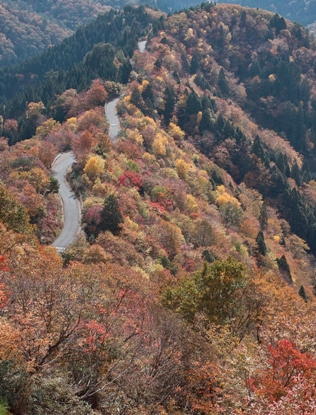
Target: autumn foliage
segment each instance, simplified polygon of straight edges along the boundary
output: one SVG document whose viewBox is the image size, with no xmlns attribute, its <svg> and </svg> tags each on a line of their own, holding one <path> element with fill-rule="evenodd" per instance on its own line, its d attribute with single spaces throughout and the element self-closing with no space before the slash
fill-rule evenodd
<svg viewBox="0 0 316 415">
<path fill-rule="evenodd" d="M 48 72 L 45 83 L 54 80 L 61 90 L 54 94 L 54 83 L 47 84 L 43 100 L 30 100 L 21 117 L 4 116 L 0 152 L 0 402 L 14 415 L 68 414 L 73 415 L 119 414 L 200 415 L 311 415 L 315 413 L 316 351 L 314 337 L 316 319 L 315 296 L 316 291 L 315 262 L 316 185 L 308 170 L 314 165 L 315 123 L 315 45 L 304 29 L 266 11 L 245 9 L 239 6 L 206 4 L 168 17 L 151 9 L 129 7 L 113 15 L 111 22 L 113 44 L 98 42 L 70 72 Z M 51 175 L 51 165 L 57 153 L 72 150 L 76 159 L 65 178 L 81 204 L 81 232 L 60 255 L 51 245 L 61 228 L 63 218 L 57 183 Z M 116 139 L 111 142 L 103 103 L 119 96 L 116 108 L 121 128 Z M 136 50 L 136 32 L 144 35 L 150 30 L 144 54 Z M 13 144 L 22 132 L 33 137 Z M 77 84 L 83 66 L 89 75 Z M 83 43 L 88 32 L 80 28 Z M 58 81 L 69 75 L 67 83 Z"/>
</svg>

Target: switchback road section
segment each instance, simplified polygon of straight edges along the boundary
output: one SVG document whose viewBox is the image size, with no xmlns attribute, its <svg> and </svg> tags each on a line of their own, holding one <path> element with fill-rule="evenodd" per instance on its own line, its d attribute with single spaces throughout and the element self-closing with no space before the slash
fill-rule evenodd
<svg viewBox="0 0 316 415">
<path fill-rule="evenodd" d="M 109 123 L 109 135 L 110 139 L 114 144 L 117 139 L 117 138 L 119 131 L 119 120 L 117 116 L 116 106 L 120 98 L 116 98 L 104 105 L 105 111 L 105 115 Z M 138 42 L 138 48 L 141 54 L 142 53 L 144 52 L 146 46 L 147 40 L 143 40 L 145 41 Z"/>
<path fill-rule="evenodd" d="M 62 252 L 73 240 L 80 228 L 80 210 L 78 201 L 74 193 L 70 189 L 66 181 L 65 176 L 67 171 L 75 161 L 74 155 L 71 151 L 60 155 L 55 161 L 53 165 L 53 175 L 58 181 L 60 186 L 59 191 L 63 204 L 64 225 L 61 233 L 52 245 L 56 248 L 58 252 Z"/>
<path fill-rule="evenodd" d="M 115 98 L 115 99 L 111 101 L 105 105 L 105 114 L 108 121 L 110 125 L 109 130 L 109 136 L 112 142 L 115 142 L 117 138 L 119 130 L 119 122 L 116 111 L 116 106 L 119 100 L 119 98 Z"/>
</svg>

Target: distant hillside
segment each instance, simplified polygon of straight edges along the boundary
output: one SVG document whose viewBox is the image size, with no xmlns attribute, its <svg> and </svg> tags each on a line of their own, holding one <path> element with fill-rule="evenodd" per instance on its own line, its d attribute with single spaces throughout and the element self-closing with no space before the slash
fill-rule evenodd
<svg viewBox="0 0 316 415">
<path fill-rule="evenodd" d="M 304 25 L 308 25 L 316 21 L 316 1 L 314 0 L 309 1 L 305 0 L 295 0 L 291 1 L 285 0 L 274 0 L 276 1 L 268 0 L 229 0 L 227 1 L 219 0 L 218 3 L 225 3 L 238 4 L 254 8 L 258 7 L 259 8 L 272 11 L 277 13 L 287 18 L 292 21 L 300 23 Z"/>
<path fill-rule="evenodd" d="M 0 0 L 0 66 L 4 66 L 17 63 L 44 50 L 48 47 L 57 44 L 62 40 L 72 34 L 79 25 L 87 23 L 93 19 L 100 13 L 107 11 L 109 7 L 96 1 L 83 0 L 79 3 L 74 1 L 63 2 L 59 1 L 47 1 L 43 2 L 39 1 L 21 1 L 23 0 L 12 1 Z"/>
<path fill-rule="evenodd" d="M 132 1 L 126 0 L 83 0 L 79 2 L 74 0 L 44 0 L 0 0 L 0 67 L 17 63 L 44 50 L 49 46 L 57 44 L 63 39 L 75 31 L 78 26 L 89 23 L 101 13 L 108 11 L 110 7 L 120 9 L 129 4 L 138 5 L 143 3 L 167 13 L 173 13 L 182 9 L 190 7 L 200 3 L 196 0 L 147 0 L 136 0 Z M 229 3 L 238 4 L 250 7 L 265 9 L 278 13 L 292 21 L 296 21 L 304 25 L 312 24 L 316 21 L 316 1 L 296 0 L 290 2 L 282 0 L 267 2 L 263 0 L 230 0 Z M 313 25 L 309 29 L 314 31 Z M 221 0 L 217 3 L 225 3 Z"/>
<path fill-rule="evenodd" d="M 64 38 L 70 35 L 71 31 L 65 27 L 36 13 L 30 9 L 21 8 L 19 2 L 11 2 L 8 4 L 5 2 L 0 2 L 0 66 L 13 64 L 39 52 L 50 46 L 59 42 Z"/>
<path fill-rule="evenodd" d="M 107 0 L 82 0 L 78 1 L 72 0 L 67 1 L 61 0 L 18 0 L 13 2 L 11 1 L 1 0 L 2 3 L 15 6 L 21 9 L 26 9 L 39 14 L 50 21 L 54 19 L 60 24 L 69 29 L 74 30 L 81 24 L 86 24 L 99 14 L 108 10 L 109 6 L 113 7 L 118 6 L 120 2 L 115 0 L 111 1 Z"/>
<path fill-rule="evenodd" d="M 119 9 L 132 2 L 125 0 L 80 0 L 80 2 L 73 0 L 49 0 L 45 1 L 41 0 L 18 0 L 14 1 L 8 0 L 0 0 L 0 67 L 15 64 L 40 52 L 53 45 L 57 44 L 62 40 L 70 35 L 81 25 L 85 25 L 98 16 L 98 14 L 106 12 L 112 7 Z M 138 0 L 132 3 L 136 4 L 146 3 L 168 13 L 196 4 L 198 2 L 194 1 L 186 0 L 180 3 L 178 0 L 173 0 L 169 2 L 165 0 L 157 0 L 141 1 Z"/>
</svg>

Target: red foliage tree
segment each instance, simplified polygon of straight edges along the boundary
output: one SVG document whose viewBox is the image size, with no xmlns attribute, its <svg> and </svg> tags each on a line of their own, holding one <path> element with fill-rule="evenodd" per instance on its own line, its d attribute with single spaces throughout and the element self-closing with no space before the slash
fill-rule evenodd
<svg viewBox="0 0 316 415">
<path fill-rule="evenodd" d="M 259 372 L 254 378 L 250 379 L 249 384 L 250 388 L 258 395 L 268 398 L 272 401 L 277 400 L 286 395 L 288 391 L 293 385 L 294 379 L 300 376 L 306 379 L 312 379 L 316 380 L 316 361 L 313 356 L 307 353 L 301 353 L 289 340 L 280 340 L 275 348 L 269 344 L 268 349 L 270 356 L 268 363 L 268 369 Z"/>
<path fill-rule="evenodd" d="M 85 97 L 85 105 L 87 109 L 91 109 L 95 107 L 100 105 L 104 105 L 107 95 L 107 93 L 104 87 L 102 80 L 98 79 L 97 79 L 92 82 L 92 84 Z"/>
<path fill-rule="evenodd" d="M 118 178 L 120 184 L 127 187 L 135 187 L 138 189 L 140 189 L 142 185 L 142 179 L 141 175 L 135 172 L 127 171 L 125 171 L 123 175 Z"/>
<path fill-rule="evenodd" d="M 95 140 L 92 134 L 87 130 L 85 130 L 78 136 L 73 140 L 73 149 L 78 163 L 82 165 L 85 164 L 87 158 L 94 144 L 95 144 Z"/>
</svg>

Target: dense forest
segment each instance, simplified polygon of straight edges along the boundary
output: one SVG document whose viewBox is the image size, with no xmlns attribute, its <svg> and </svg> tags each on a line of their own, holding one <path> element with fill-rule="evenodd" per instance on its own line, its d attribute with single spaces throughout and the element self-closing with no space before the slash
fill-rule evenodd
<svg viewBox="0 0 316 415">
<path fill-rule="evenodd" d="M 125 0 L 80 0 L 80 2 L 73 0 L 66 1 L 62 0 L 0 0 L 0 67 L 19 63 L 60 42 L 71 34 L 81 25 L 87 24 L 101 14 L 107 12 L 110 8 L 121 9 L 130 4 L 139 4 L 143 3 L 166 13 L 173 13 L 187 7 L 197 5 L 198 0 L 184 0 L 180 2 L 176 0 L 150 0 L 146 1 L 136 0 L 132 2 Z M 316 1 L 295 0 L 291 2 L 277 1 L 270 4 L 260 0 L 231 0 L 231 2 L 251 7 L 258 7 L 276 12 L 291 20 L 296 21 L 304 25 L 312 24 L 316 21 Z M 309 28 L 313 31 L 313 24 Z"/>
<path fill-rule="evenodd" d="M 89 25 L 84 28 L 80 28 L 73 36 L 64 40 L 61 44 L 49 49 L 45 52 L 30 59 L 17 66 L 8 67 L 0 70 L 0 92 L 3 115 L 7 118 L 17 117 L 20 126 L 19 131 L 14 133 L 11 138 L 11 143 L 17 140 L 25 138 L 34 132 L 35 123 L 25 112 L 28 103 L 35 101 L 42 101 L 45 106 L 52 107 L 56 96 L 71 88 L 81 90 L 87 87 L 92 80 L 100 76 L 106 79 L 126 83 L 131 69 L 130 58 L 137 45 L 137 39 L 148 31 L 155 14 L 151 19 L 150 15 L 144 12 L 144 7 L 135 10 L 127 5 L 124 14 L 113 10 L 99 17 Z M 160 23 L 159 19 L 154 25 L 154 30 L 158 30 Z"/>
<path fill-rule="evenodd" d="M 166 13 L 173 13 L 182 9 L 198 4 L 198 0 L 184 0 L 180 2 L 176 0 L 150 0 L 146 1 L 136 0 L 132 2 L 125 0 L 80 0 L 80 2 L 73 0 L 66 1 L 62 0 L 0 0 L 0 67 L 16 64 L 41 52 L 50 47 L 59 43 L 65 38 L 72 34 L 79 26 L 87 24 L 101 14 L 107 12 L 110 8 L 121 9 L 130 4 L 139 4 L 143 3 Z M 276 12 L 291 20 L 296 21 L 304 25 L 312 24 L 316 21 L 316 1 L 295 0 L 291 2 L 277 1 L 270 4 L 260 0 L 233 0 L 230 2 L 252 7 L 258 7 Z M 313 24 L 309 28 L 313 31 Z"/>
<path fill-rule="evenodd" d="M 74 0 L 0 0 L 0 67 L 16 64 L 41 52 L 50 47 L 59 43 L 65 38 L 72 34 L 79 26 L 87 24 L 94 19 L 100 14 L 107 12 L 111 8 L 120 9 L 132 2 L 125 0 L 82 0 L 78 1 Z M 138 4 L 145 3 L 168 13 L 197 4 L 197 1 L 184 0 L 180 2 L 177 0 L 165 1 L 167 0 L 150 0 L 146 1 L 136 1 L 131 4 Z"/>
<path fill-rule="evenodd" d="M 272 11 L 281 15 L 289 19 L 294 22 L 298 22 L 304 25 L 308 25 L 314 23 L 316 20 L 316 1 L 314 0 L 309 1 L 305 0 L 293 0 L 295 1 L 281 0 L 270 1 L 262 0 L 230 0 L 229 3 L 235 4 L 239 4 L 245 6 L 255 8 L 257 7 L 266 10 Z M 226 3 L 225 1 L 219 0 L 218 3 Z"/>
<path fill-rule="evenodd" d="M 206 4 L 170 15 L 142 6 L 107 12 L 54 47 L 18 65 L 1 69 L 0 211 L 0 414 L 31 415 L 137 415 L 314 415 L 316 411 L 316 356 L 314 326 L 316 318 L 316 182 L 313 178 L 316 167 L 316 42 L 306 29 L 271 12 L 237 6 Z M 62 228 L 63 217 L 56 178 L 52 177 L 51 165 L 58 153 L 72 150 L 77 159 L 66 178 L 81 204 L 81 233 L 61 255 L 51 245 Z M 111 142 L 103 105 L 118 96 L 117 110 L 121 129 L 116 141 Z M 145 52 L 137 51 L 137 41 L 147 39 Z"/>
<path fill-rule="evenodd" d="M 59 43 L 62 39 L 70 35 L 71 31 L 64 26 L 62 26 L 55 21 L 49 21 L 31 10 L 17 7 L 17 2 L 0 2 L 0 67 L 16 63 L 38 53 L 51 45 Z"/>
</svg>

